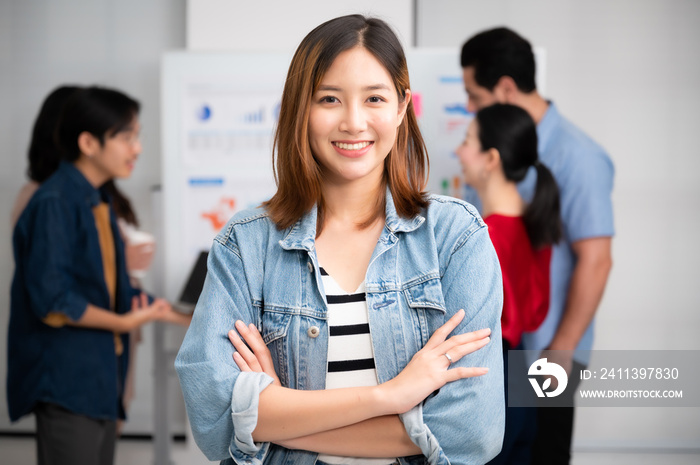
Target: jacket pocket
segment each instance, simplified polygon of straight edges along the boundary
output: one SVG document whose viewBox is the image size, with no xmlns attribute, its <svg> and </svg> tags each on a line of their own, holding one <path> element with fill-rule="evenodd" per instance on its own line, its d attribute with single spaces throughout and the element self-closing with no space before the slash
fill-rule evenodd
<svg viewBox="0 0 700 465">
<path fill-rule="evenodd" d="M 263 312 L 262 317 L 262 325 L 261 332 L 263 339 L 269 350 L 272 358 L 275 370 L 283 386 L 289 386 L 288 356 L 287 351 L 288 342 L 287 337 L 293 316 L 292 312 L 287 309 L 276 307 L 266 307 Z"/>
<path fill-rule="evenodd" d="M 277 308 L 265 308 L 262 317 L 262 329 L 261 333 L 265 344 L 269 346 L 273 342 L 285 337 L 288 331 L 292 316 L 292 312 L 286 309 L 275 307 Z"/>
<path fill-rule="evenodd" d="M 440 281 L 437 277 L 425 280 L 418 280 L 407 284 L 404 291 L 409 307 L 416 309 L 421 308 L 436 310 L 446 314 L 446 309 Z"/>
<path fill-rule="evenodd" d="M 415 280 L 407 284 L 403 291 L 409 307 L 414 311 L 412 317 L 414 321 L 413 327 L 414 337 L 420 342 L 414 349 L 414 351 L 420 350 L 427 342 L 432 334 L 432 331 L 443 324 L 447 313 L 440 279 L 436 278 L 423 279 Z"/>
</svg>

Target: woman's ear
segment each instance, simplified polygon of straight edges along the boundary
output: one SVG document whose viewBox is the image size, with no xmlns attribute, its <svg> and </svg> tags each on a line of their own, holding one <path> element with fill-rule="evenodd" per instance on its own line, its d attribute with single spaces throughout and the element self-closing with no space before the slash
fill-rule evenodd
<svg viewBox="0 0 700 465">
<path fill-rule="evenodd" d="M 398 122 L 397 127 L 401 125 L 405 116 L 407 110 L 412 96 L 410 89 L 405 89 L 405 96 L 402 102 L 399 102 L 398 111 Z"/>
<path fill-rule="evenodd" d="M 94 156 L 98 152 L 101 147 L 100 141 L 92 134 L 86 131 L 84 131 L 79 134 L 78 139 L 78 146 L 80 153 L 90 157 Z"/>
<path fill-rule="evenodd" d="M 501 165 L 501 161 L 500 152 L 495 148 L 489 148 L 484 154 L 486 157 L 485 169 L 490 172 L 500 169 Z"/>
</svg>

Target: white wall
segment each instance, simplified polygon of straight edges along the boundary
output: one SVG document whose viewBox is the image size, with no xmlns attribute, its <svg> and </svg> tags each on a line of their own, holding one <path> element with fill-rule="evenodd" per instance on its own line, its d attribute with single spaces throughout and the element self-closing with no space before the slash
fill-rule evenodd
<svg viewBox="0 0 700 465">
<path fill-rule="evenodd" d="M 183 48 L 185 44 L 185 0 L 95 0 L 88 2 L 81 0 L 5 0 L 0 3 L 0 143 L 3 155 L 0 159 L 0 220 L 0 264 L 0 431 L 30 429 L 32 422 L 21 422 L 10 428 L 5 399 L 6 335 L 9 313 L 9 290 L 13 267 L 9 218 L 16 193 L 25 181 L 26 155 L 32 125 L 43 99 L 53 88 L 66 83 L 85 85 L 96 84 L 118 88 L 135 97 L 142 103 L 143 150 L 132 178 L 119 184 L 133 202 L 145 230 L 153 231 L 156 227 L 151 210 L 150 187 L 160 183 L 160 99 L 159 60 L 163 51 Z M 125 432 L 149 433 L 152 425 L 152 327 L 144 327 L 137 365 L 136 397 Z M 152 278 L 146 283 L 149 289 L 157 288 L 157 280 Z"/>
<path fill-rule="evenodd" d="M 392 25 L 405 46 L 412 45 L 413 0 L 355 0 L 351 2 L 334 0 L 300 0 L 288 1 L 280 0 L 242 1 L 220 0 L 189 0 L 187 14 L 188 25 L 187 34 L 187 49 L 193 51 L 210 51 L 215 50 L 238 51 L 294 51 L 305 35 L 324 21 L 343 15 L 360 13 L 380 17 Z"/>
<path fill-rule="evenodd" d="M 700 40 L 700 2 L 689 0 L 587 0 L 488 1 L 466 0 L 420 0 L 417 40 L 420 46 L 455 46 L 481 30 L 502 25 L 511 27 L 547 51 L 547 96 L 555 101 L 564 115 L 580 126 L 608 150 L 616 166 L 614 201 L 617 234 L 613 243 L 614 267 L 598 316 L 595 349 L 700 349 L 697 333 L 700 328 L 700 296 L 698 292 L 700 247 L 694 233 L 700 226 L 700 185 L 695 177 L 700 171 L 696 137 L 700 123 L 700 54 L 696 51 Z M 576 443 L 579 447 L 697 447 L 700 442 L 700 409 L 619 408 L 611 409 L 590 408 L 577 410 Z"/>
</svg>

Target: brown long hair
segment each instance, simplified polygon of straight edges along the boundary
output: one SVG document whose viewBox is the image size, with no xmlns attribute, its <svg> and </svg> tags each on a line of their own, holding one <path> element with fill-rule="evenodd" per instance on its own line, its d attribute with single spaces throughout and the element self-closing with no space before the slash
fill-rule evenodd
<svg viewBox="0 0 700 465">
<path fill-rule="evenodd" d="M 292 58 L 283 92 L 280 113 L 273 146 L 273 158 L 274 174 L 278 189 L 274 196 L 262 204 L 267 208 L 272 221 L 281 229 L 289 228 L 314 206 L 318 205 L 318 232 L 322 226 L 324 206 L 322 191 L 322 170 L 312 153 L 309 141 L 309 119 L 311 100 L 324 75 L 340 52 L 359 46 L 370 52 L 387 70 L 398 92 L 399 100 L 403 102 L 410 85 L 405 55 L 397 37 L 385 21 L 358 15 L 349 15 L 330 20 L 313 29 L 302 41 Z M 413 109 L 413 102 L 409 101 L 405 116 L 398 129 L 395 143 L 385 161 L 383 184 L 389 187 L 398 215 L 407 218 L 413 217 L 428 205 L 425 190 L 429 168 L 427 152 Z M 383 213 L 385 199 L 381 198 L 377 203 L 377 214 L 360 225 L 366 226 Z"/>
</svg>

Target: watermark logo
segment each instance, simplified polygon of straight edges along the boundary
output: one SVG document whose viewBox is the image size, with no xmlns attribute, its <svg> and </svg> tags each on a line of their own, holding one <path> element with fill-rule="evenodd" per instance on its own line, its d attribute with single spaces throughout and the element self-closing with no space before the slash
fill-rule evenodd
<svg viewBox="0 0 700 465">
<path fill-rule="evenodd" d="M 559 365 L 555 363 L 547 361 L 547 358 L 542 358 L 535 361 L 530 367 L 528 371 L 529 380 L 538 397 L 555 397 L 561 394 L 566 388 L 568 381 L 568 377 L 566 371 Z M 550 392 L 546 390 L 551 387 L 552 377 L 546 378 L 541 387 L 536 378 L 531 376 L 551 376 L 557 379 L 557 383 L 556 388 Z"/>
</svg>

